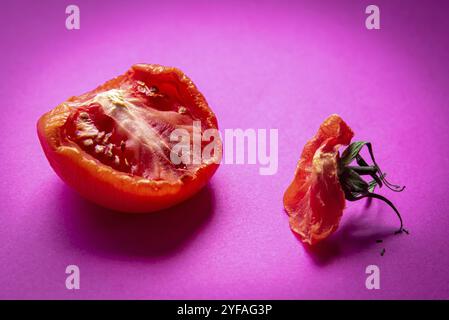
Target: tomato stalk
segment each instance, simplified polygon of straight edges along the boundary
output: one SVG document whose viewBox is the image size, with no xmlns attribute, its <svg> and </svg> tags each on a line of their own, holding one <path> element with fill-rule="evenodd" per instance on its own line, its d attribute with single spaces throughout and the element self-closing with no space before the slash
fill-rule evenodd
<svg viewBox="0 0 449 320">
<path fill-rule="evenodd" d="M 377 199 L 382 201 L 391 207 L 398 217 L 400 222 L 400 228 L 395 232 L 396 234 L 404 232 L 408 234 L 408 232 L 403 225 L 403 220 L 399 211 L 390 200 L 383 196 L 374 192 L 375 186 L 381 187 L 384 185 L 391 190 L 395 192 L 399 192 L 403 191 L 405 187 L 390 183 L 386 178 L 386 173 L 382 172 L 375 159 L 371 143 L 362 141 L 352 143 L 345 149 L 340 158 L 338 164 L 338 177 L 346 198 L 349 201 L 356 201 L 364 198 Z M 374 165 L 369 165 L 359 153 L 365 145 L 366 146 L 372 161 Z M 370 176 L 373 180 L 369 182 L 364 181 L 361 176 Z M 357 166 L 350 165 L 355 159 Z"/>
</svg>

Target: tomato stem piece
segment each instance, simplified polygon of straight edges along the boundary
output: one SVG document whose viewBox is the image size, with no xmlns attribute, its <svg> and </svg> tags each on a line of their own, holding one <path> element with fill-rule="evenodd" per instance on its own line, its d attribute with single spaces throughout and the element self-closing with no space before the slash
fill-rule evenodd
<svg viewBox="0 0 449 320">
<path fill-rule="evenodd" d="M 371 198 L 378 199 L 385 202 L 386 203 L 392 208 L 398 217 L 400 221 L 400 228 L 394 233 L 397 234 L 404 232 L 408 234 L 408 232 L 403 226 L 403 220 L 398 210 L 390 200 L 379 194 L 370 192 L 372 193 L 368 193 L 355 197 L 350 198 L 347 200 L 351 201 L 355 201 L 360 200 L 364 198 Z"/>
<path fill-rule="evenodd" d="M 373 166 L 348 166 L 348 168 L 350 168 L 360 175 L 372 175 L 377 173 L 378 171 L 377 167 Z"/>
<path fill-rule="evenodd" d="M 390 183 L 384 176 L 382 179 L 382 180 L 387 187 L 391 190 L 396 192 L 400 192 L 404 190 L 405 188 L 405 186 L 401 186 L 393 184 Z M 369 141 L 366 145 L 368 149 L 370 156 L 374 164 L 378 169 L 382 177 L 382 171 L 379 166 L 376 162 L 374 156 L 372 145 Z"/>
<path fill-rule="evenodd" d="M 405 187 L 398 186 L 391 183 L 386 179 L 386 173 L 383 173 L 375 160 L 371 143 L 362 141 L 352 143 L 343 153 L 339 161 L 339 168 L 338 173 L 339 179 L 347 200 L 352 201 L 356 201 L 365 198 L 371 199 L 374 198 L 382 201 L 389 205 L 394 210 L 400 221 L 400 228 L 394 233 L 396 234 L 404 232 L 408 234 L 408 231 L 403 226 L 403 220 L 398 210 L 390 200 L 383 196 L 373 192 L 376 185 L 380 188 L 384 185 L 388 187 L 391 191 L 399 192 L 403 191 Z M 359 154 L 363 146 L 367 146 L 373 165 L 369 165 L 360 154 Z M 372 176 L 373 180 L 368 183 L 360 177 L 366 175 Z M 351 166 L 350 163 L 355 160 L 359 166 Z"/>
</svg>

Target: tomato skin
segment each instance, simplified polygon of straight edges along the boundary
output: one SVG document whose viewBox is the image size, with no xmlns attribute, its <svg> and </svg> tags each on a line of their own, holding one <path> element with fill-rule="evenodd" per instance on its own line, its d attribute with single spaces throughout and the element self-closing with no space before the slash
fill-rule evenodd
<svg viewBox="0 0 449 320">
<path fill-rule="evenodd" d="M 305 145 L 296 169 L 294 178 L 284 194 L 283 200 L 285 209 L 289 217 L 290 227 L 305 244 L 313 245 L 326 238 L 336 230 L 345 207 L 345 196 L 340 184 L 338 176 L 338 161 L 339 155 L 338 150 L 340 146 L 349 144 L 353 136 L 353 132 L 345 122 L 337 115 L 331 115 L 321 125 L 316 135 Z"/>
<path fill-rule="evenodd" d="M 156 211 L 175 205 L 191 197 L 207 184 L 219 166 L 219 161 L 203 163 L 190 175 L 183 176 L 177 181 L 152 180 L 118 171 L 109 166 L 105 165 L 83 150 L 75 143 L 67 140 L 61 130 L 74 109 L 71 103 L 86 100 L 100 92 L 114 88 L 131 76 L 136 77 L 147 76 L 156 79 L 162 78 L 166 81 L 173 81 L 180 90 L 179 95 L 194 107 L 195 116 L 205 123 L 207 128 L 218 128 L 217 119 L 208 106 L 205 99 L 190 79 L 179 70 L 175 68 L 146 64 L 135 65 L 126 73 L 105 83 L 94 90 L 78 97 L 72 97 L 52 110 L 46 113 L 38 120 L 37 127 L 38 136 L 44 152 L 51 166 L 61 179 L 87 199 L 100 205 L 118 211 L 140 213 Z M 221 160 L 221 141 L 218 141 L 220 148 L 220 154 L 214 155 Z"/>
</svg>

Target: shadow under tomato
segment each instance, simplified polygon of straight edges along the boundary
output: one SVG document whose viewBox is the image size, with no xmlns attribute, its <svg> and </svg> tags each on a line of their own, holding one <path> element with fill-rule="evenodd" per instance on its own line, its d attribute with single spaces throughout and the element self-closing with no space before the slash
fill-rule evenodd
<svg viewBox="0 0 449 320">
<path fill-rule="evenodd" d="M 207 186 L 192 198 L 174 207 L 157 212 L 145 214 L 130 214 L 118 212 L 101 207 L 84 199 L 74 191 L 63 185 L 59 199 L 59 205 L 63 210 L 63 221 L 65 232 L 71 244 L 75 245 L 81 249 L 97 254 L 126 259 L 133 257 L 160 257 L 173 255 L 195 237 L 201 230 L 214 213 L 214 196 L 211 187 Z"/>
<path fill-rule="evenodd" d="M 315 264 L 322 266 L 327 265 L 340 258 L 344 258 L 364 251 L 371 250 L 374 256 L 379 255 L 386 242 L 391 238 L 399 236 L 394 234 L 397 229 L 390 226 L 386 226 L 375 217 L 372 210 L 368 210 L 365 206 L 362 213 L 358 214 L 353 211 L 345 212 L 342 218 L 341 224 L 333 235 L 313 246 L 304 245 L 305 250 L 312 259 Z M 388 208 L 384 210 L 379 210 L 377 214 L 387 214 Z M 376 242 L 382 239 L 382 243 Z"/>
</svg>

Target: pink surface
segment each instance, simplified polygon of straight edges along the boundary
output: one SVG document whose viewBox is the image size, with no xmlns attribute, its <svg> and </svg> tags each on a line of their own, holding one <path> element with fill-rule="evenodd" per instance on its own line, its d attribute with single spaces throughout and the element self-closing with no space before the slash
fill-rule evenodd
<svg viewBox="0 0 449 320">
<path fill-rule="evenodd" d="M 374 1 L 381 7 L 381 31 L 368 31 L 364 25 L 364 9 L 372 1 L 303 1 L 299 2 L 243 1 L 164 2 L 160 1 L 74 1 L 81 8 L 81 30 L 65 30 L 65 1 L 3 1 L 1 11 L 1 60 L 0 219 L 0 298 L 133 298 L 156 299 L 179 298 L 357 298 L 449 298 L 448 191 L 449 182 L 447 147 L 449 51 L 448 1 Z M 37 139 L 35 125 L 39 116 L 70 96 L 80 94 L 121 73 L 137 61 L 178 66 L 195 81 L 216 113 L 221 128 L 279 128 L 279 170 L 275 176 L 260 176 L 255 165 L 222 165 L 206 190 L 186 203 L 155 215 L 131 216 L 110 212 L 85 201 L 61 182 L 48 165 Z M 401 194 L 381 191 L 395 202 L 403 214 L 410 235 L 390 236 L 398 223 L 389 207 L 375 201 L 369 209 L 362 203 L 349 203 L 340 228 L 316 253 L 307 252 L 291 232 L 282 205 L 282 193 L 291 180 L 302 146 L 315 132 L 322 120 L 332 113 L 339 113 L 355 131 L 357 140 L 372 140 L 378 160 L 393 181 L 405 184 L 408 188 Z M 70 291 L 65 288 L 65 266 L 77 264 L 81 271 L 81 290 Z M 381 272 L 381 290 L 365 289 L 365 267 L 371 264 L 379 265 Z M 375 243 L 378 238 L 384 238 L 384 244 Z M 385 257 L 378 254 L 385 247 Z"/>
</svg>

